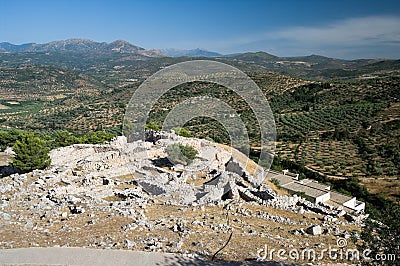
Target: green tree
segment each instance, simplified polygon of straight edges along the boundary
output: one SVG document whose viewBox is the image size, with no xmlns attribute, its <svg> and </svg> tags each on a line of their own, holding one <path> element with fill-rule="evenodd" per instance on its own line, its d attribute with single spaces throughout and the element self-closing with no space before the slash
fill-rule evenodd
<svg viewBox="0 0 400 266">
<path fill-rule="evenodd" d="M 0 150 L 4 150 L 7 146 L 13 146 L 16 141 L 16 140 L 20 139 L 22 133 L 18 130 L 14 129 L 11 130 L 7 132 L 5 131 L 0 131 Z"/>
<path fill-rule="evenodd" d="M 79 139 L 75 136 L 70 133 L 71 132 L 66 131 L 62 131 L 58 133 L 57 132 L 53 145 L 53 147 L 63 147 L 78 143 L 79 143 Z"/>
<path fill-rule="evenodd" d="M 46 141 L 36 136 L 32 133 L 26 133 L 21 136 L 21 140 L 17 140 L 14 145 L 13 149 L 16 154 L 12 161 L 11 165 L 16 168 L 23 172 L 28 172 L 35 169 L 42 169 L 50 165 L 51 160 L 48 154 L 49 150 L 51 150 L 47 146 Z"/>
<path fill-rule="evenodd" d="M 157 123 L 153 121 L 151 121 L 151 122 L 145 125 L 145 129 L 149 130 L 160 131 L 161 131 L 161 129 Z"/>
<path fill-rule="evenodd" d="M 187 137 L 191 137 L 191 135 L 190 131 L 187 130 L 183 128 L 177 127 L 172 129 L 180 136 Z"/>
<path fill-rule="evenodd" d="M 168 146 L 167 145 L 166 151 L 170 160 L 174 163 L 179 163 L 185 165 L 186 165 L 190 164 L 197 155 L 198 151 L 191 146 L 189 145 L 176 144 L 172 144 Z"/>
<path fill-rule="evenodd" d="M 90 132 L 86 133 L 81 137 L 79 139 L 79 143 L 94 144 L 101 144 L 107 141 L 110 141 L 114 136 L 115 138 L 115 134 L 107 132 L 101 131 L 97 131 L 95 132 Z"/>
</svg>

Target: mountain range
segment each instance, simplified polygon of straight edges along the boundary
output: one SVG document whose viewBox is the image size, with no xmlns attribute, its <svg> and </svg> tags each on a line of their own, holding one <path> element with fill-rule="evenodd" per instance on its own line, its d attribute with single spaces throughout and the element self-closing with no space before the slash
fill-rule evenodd
<svg viewBox="0 0 400 266">
<path fill-rule="evenodd" d="M 126 41 L 122 40 L 117 40 L 110 43 L 102 42 L 97 42 L 87 39 L 66 39 L 68 40 L 55 41 L 43 44 L 30 43 L 18 45 L 13 44 L 6 42 L 0 43 L 0 52 L 4 53 L 27 52 L 60 52 L 64 51 L 73 52 L 83 52 L 106 53 L 110 53 L 114 52 L 121 53 L 138 54 L 146 56 L 155 57 L 159 57 L 166 56 L 160 51 L 155 49 L 147 50 L 141 47 L 132 44 Z"/>
<path fill-rule="evenodd" d="M 204 49 L 196 48 L 197 49 L 182 50 L 171 48 L 167 49 L 162 49 L 161 51 L 166 55 L 172 57 L 180 57 L 184 56 L 193 57 L 216 57 L 223 56 L 222 54 L 215 52 L 209 51 Z"/>
<path fill-rule="evenodd" d="M 180 57 L 184 56 L 191 57 L 215 57 L 222 56 L 222 54 L 197 48 L 198 49 L 181 50 L 172 48 L 160 50 L 155 49 L 147 50 L 141 47 L 132 44 L 124 40 L 117 40 L 110 43 L 93 41 L 88 39 L 75 38 L 73 39 L 62 40 L 41 44 L 33 43 L 29 43 L 18 45 L 6 42 L 0 43 L 0 53 L 32 52 L 78 52 L 111 53 L 121 53 L 136 54 L 153 57 L 162 57 L 166 56 L 171 57 Z"/>
<path fill-rule="evenodd" d="M 303 78 L 320 79 L 365 78 L 379 76 L 384 76 L 394 71 L 398 72 L 400 68 L 400 60 L 376 59 L 368 59 L 348 60 L 331 58 L 318 55 L 314 55 L 294 57 L 280 57 L 264 52 L 252 52 L 224 55 L 198 48 L 189 50 L 169 49 L 159 50 L 155 49 L 147 50 L 123 40 L 117 40 L 110 43 L 93 41 L 86 39 L 69 39 L 67 40 L 55 41 L 43 44 L 29 43 L 18 45 L 5 42 L 0 43 L 0 66 L 9 67 L 28 64 L 41 65 L 53 65 L 59 67 L 68 67 L 62 64 L 68 58 L 69 66 L 73 65 L 78 68 L 85 69 L 91 69 L 96 66 L 107 64 L 112 68 L 120 64 L 121 60 L 136 65 L 141 61 L 153 58 L 168 64 L 174 61 L 178 62 L 187 59 L 184 57 L 201 58 L 211 58 L 232 65 L 249 72 L 272 72 L 290 75 Z"/>
</svg>

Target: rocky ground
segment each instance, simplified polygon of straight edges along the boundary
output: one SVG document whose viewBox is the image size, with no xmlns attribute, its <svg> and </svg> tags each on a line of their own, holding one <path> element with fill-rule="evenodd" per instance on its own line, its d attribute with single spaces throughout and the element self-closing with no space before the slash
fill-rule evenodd
<svg viewBox="0 0 400 266">
<path fill-rule="evenodd" d="M 270 184 L 264 182 L 259 171 L 253 162 L 245 160 L 239 152 L 230 150 L 223 146 L 203 140 L 179 137 L 172 133 L 164 133 L 160 138 L 126 143 L 125 137 L 120 137 L 110 143 L 102 145 L 75 145 L 51 151 L 52 166 L 45 170 L 38 170 L 25 174 L 16 174 L 0 179 L 0 248 L 41 247 L 88 247 L 106 249 L 123 249 L 181 253 L 210 259 L 230 239 L 228 244 L 214 258 L 219 260 L 242 261 L 252 259 L 265 259 L 260 251 L 267 245 L 269 249 L 313 248 L 318 251 L 331 246 L 336 247 L 338 238 L 346 239 L 349 248 L 355 246 L 354 241 L 358 241 L 363 219 L 346 213 L 342 209 L 328 206 L 315 205 L 297 196 L 291 197 L 271 188 Z M 199 152 L 198 157 L 188 166 L 167 163 L 165 148 L 172 143 L 183 143 L 195 147 Z M 332 262 L 326 257 L 318 262 Z"/>
</svg>

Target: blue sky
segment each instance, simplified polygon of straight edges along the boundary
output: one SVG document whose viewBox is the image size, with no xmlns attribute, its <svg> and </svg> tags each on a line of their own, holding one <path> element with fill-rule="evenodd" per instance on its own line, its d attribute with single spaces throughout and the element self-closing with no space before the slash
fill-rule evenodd
<svg viewBox="0 0 400 266">
<path fill-rule="evenodd" d="M 0 0 L 0 42 L 9 42 L 18 44 L 30 42 L 40 43 L 71 38 L 84 38 L 108 42 L 118 39 L 123 39 L 148 49 L 176 48 L 181 49 L 201 48 L 226 54 L 231 53 L 251 51 L 263 51 L 282 56 L 296 56 L 316 54 L 340 58 L 400 58 L 400 1 L 376 1 L 365 0 L 361 1 L 299 0 L 267 1 L 269 0 L 229 1 L 132 1 L 115 0 L 111 1 L 69 0 L 36 1 Z"/>
</svg>

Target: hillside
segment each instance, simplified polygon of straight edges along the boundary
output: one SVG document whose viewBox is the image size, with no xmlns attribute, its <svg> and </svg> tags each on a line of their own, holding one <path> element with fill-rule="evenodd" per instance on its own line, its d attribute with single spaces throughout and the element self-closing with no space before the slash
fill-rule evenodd
<svg viewBox="0 0 400 266">
<path fill-rule="evenodd" d="M 136 54 L 148 56 L 164 56 L 160 51 L 152 50 L 146 50 L 143 48 L 134 45 L 126 41 L 122 40 L 117 40 L 110 43 L 102 42 L 97 42 L 87 39 L 66 39 L 68 40 L 55 41 L 43 44 L 29 43 L 28 44 L 16 45 L 8 43 L 0 43 L 0 52 L 6 53 L 27 52 L 67 52 L 90 53 L 123 53 Z"/>
<path fill-rule="evenodd" d="M 189 57 L 214 57 L 221 56 L 223 55 L 216 52 L 209 51 L 204 49 L 197 48 L 195 49 L 183 50 L 171 48 L 169 49 L 162 49 L 161 51 L 166 55 L 172 57 L 180 57 L 184 56 Z"/>
<path fill-rule="evenodd" d="M 1 100 L 6 101 L 47 100 L 64 98 L 81 94 L 96 94 L 104 88 L 104 85 L 93 77 L 75 71 L 53 68 L 55 67 L 39 66 L 23 66 L 15 68 L 0 68 L 0 81 L 1 87 L 0 96 Z"/>
<path fill-rule="evenodd" d="M 266 182 L 257 188 L 251 181 L 254 176 L 247 172 L 236 155 L 208 141 L 190 138 L 179 137 L 173 134 L 160 133 L 162 138 L 154 144 L 152 140 L 126 143 L 124 138 L 120 137 L 108 144 L 98 145 L 75 145 L 51 150 L 52 166 L 45 170 L 37 170 L 27 174 L 17 174 L 0 179 L 0 188 L 3 196 L 0 202 L 3 206 L 0 218 L 4 220 L 0 237 L 0 247 L 6 248 L 59 246 L 121 249 L 164 252 L 188 253 L 210 259 L 228 240 L 229 246 L 216 256 L 217 260 L 238 261 L 261 259 L 262 255 L 256 252 L 261 248 L 260 241 L 271 248 L 289 247 L 301 249 L 316 245 L 318 250 L 322 250 L 321 242 L 337 246 L 338 237 L 353 236 L 359 240 L 360 225 L 364 216 L 354 216 L 338 208 L 317 205 L 295 196 L 276 194 Z M 184 143 L 196 148 L 199 152 L 198 156 L 189 166 L 173 165 L 165 158 L 167 147 L 175 143 Z M 319 232 L 308 229 L 317 226 Z M 319 262 L 329 262 L 328 257 Z M 235 171 L 243 171 L 242 177 Z M 233 168 L 229 164 L 239 166 Z"/>
<path fill-rule="evenodd" d="M 337 213 L 314 211 L 321 205 L 309 205 L 308 201 L 288 196 L 280 187 L 279 182 L 267 183 L 280 203 L 294 200 L 291 206 L 257 200 L 261 188 L 239 178 L 236 186 L 243 192 L 225 208 L 228 194 L 205 206 L 193 206 L 177 199 L 193 199 L 193 191 L 184 189 L 190 186 L 204 186 L 201 194 L 212 192 L 206 190 L 212 170 L 198 171 L 195 178 L 184 177 L 184 183 L 175 185 L 177 169 L 165 164 L 165 146 L 161 143 L 149 142 L 135 151 L 147 149 L 152 152 L 134 160 L 139 163 L 125 173 L 123 166 L 126 162 L 119 157 L 122 153 L 107 145 L 94 147 L 80 144 L 58 150 L 65 155 L 53 157 L 53 167 L 32 173 L 2 178 L 0 187 L 7 189 L 0 203 L 5 206 L 0 214 L 7 221 L 0 242 L 5 247 L 27 247 L 26 239 L 31 239 L 39 246 L 74 244 L 81 246 L 196 253 L 208 258 L 225 243 L 227 235 L 233 231 L 231 242 L 219 256 L 225 260 L 241 260 L 258 257 L 247 247 L 255 248 L 260 238 L 272 247 L 299 247 L 316 246 L 322 242 L 335 244 L 338 237 L 353 235 L 350 246 L 367 242 L 370 246 L 379 242 L 367 232 L 377 230 L 383 239 L 389 239 L 388 235 L 398 236 L 398 216 L 400 197 L 400 143 L 400 78 L 397 60 L 359 60 L 347 61 L 315 56 L 299 58 L 279 58 L 263 53 L 215 57 L 214 60 L 232 65 L 242 70 L 258 85 L 269 102 L 274 115 L 277 131 L 277 142 L 272 169 L 280 173 L 284 168 L 299 175 L 299 179 L 317 180 L 344 194 L 366 203 L 366 213 L 371 216 L 364 231 L 349 217 L 345 218 Z M 120 52 L 90 53 L 64 50 L 53 52 L 0 53 L 0 125 L 2 130 L 15 134 L 11 129 L 34 130 L 51 148 L 54 143 L 72 143 L 62 139 L 55 142 L 57 136 L 70 136 L 64 130 L 71 132 L 80 143 L 86 143 L 82 133 L 93 131 L 108 131 L 120 136 L 126 107 L 134 92 L 144 80 L 159 70 L 176 63 L 205 58 L 177 57 L 149 57 L 141 54 Z M 244 122 L 250 138 L 250 157 L 257 161 L 260 149 L 260 130 L 250 105 L 228 88 L 207 82 L 190 82 L 172 88 L 156 102 L 147 120 L 160 128 L 168 113 L 182 102 L 196 96 L 206 96 L 217 98 L 232 107 Z M 226 147 L 231 140 L 226 130 L 218 121 L 205 117 L 198 117 L 190 120 L 183 126 L 194 139 L 188 142 L 194 145 L 198 140 L 206 146 Z M 29 204 L 42 204 L 46 208 L 56 208 L 56 213 L 36 212 L 26 208 L 26 200 L 30 197 Z M 321 225 L 327 232 L 315 238 L 305 231 L 314 224 Z M 151 176 L 160 174 L 160 178 L 148 183 L 139 181 L 143 174 Z M 155 197 L 145 188 L 163 192 L 163 196 Z M 384 245 L 389 251 L 394 245 L 380 241 L 379 249 Z M 67 204 L 70 195 L 82 201 Z M 6 155 L 1 162 L 6 165 L 12 158 Z M 82 239 L 81 229 L 91 233 Z M 386 227 L 374 224 L 374 219 L 382 222 Z M 22 213 L 21 220 L 16 220 L 16 212 Z M 226 170 L 226 164 L 221 164 L 219 170 Z M 86 191 L 98 191 L 98 195 L 92 195 Z M 135 175 L 131 175 L 131 169 L 138 169 Z M 141 207 L 130 209 L 131 203 Z M 47 237 L 50 231 L 56 238 Z M 303 212 L 307 206 L 312 210 Z M 232 218 L 228 224 L 227 215 Z M 19 230 L 10 233 L 14 227 Z"/>
<path fill-rule="evenodd" d="M 382 139 L 396 151 L 395 142 L 398 131 L 395 125 L 399 118 L 397 108 L 400 92 L 399 77 L 385 78 L 362 79 L 349 82 L 316 82 L 273 73 L 255 73 L 250 75 L 269 100 L 274 113 L 277 127 L 277 155 L 306 165 L 325 174 L 343 176 L 387 175 L 392 176 L 398 174 L 397 160 L 382 150 L 381 144 L 373 144 L 373 139 Z M 178 59 L 154 59 L 145 61 L 124 61 L 122 68 L 107 66 L 94 76 L 93 70 L 83 71 L 88 74 L 48 67 L 33 67 L 3 68 L 1 72 L 3 92 L 1 102 L 3 108 L 0 112 L 2 127 L 18 127 L 28 129 L 66 129 L 79 132 L 101 128 L 118 130 L 121 125 L 125 107 L 133 93 L 143 78 L 165 65 L 178 62 Z M 169 111 L 179 103 L 191 97 L 206 95 L 211 95 L 231 105 L 244 119 L 254 150 L 259 146 L 258 137 L 259 132 L 250 108 L 245 102 L 227 89 L 211 84 L 197 82 L 176 87 L 161 98 L 148 119 L 160 122 L 164 120 Z M 185 125 L 197 137 L 210 137 L 219 142 L 229 143 L 229 138 L 219 124 L 209 119 L 202 118 L 190 121 Z M 365 145 L 375 150 L 370 157 L 364 154 Z M 133 79 L 126 78 L 129 72 L 126 68 L 137 71 Z M 352 155 L 353 161 L 346 161 L 344 154 Z M 347 153 L 341 153 L 341 147 L 346 147 Z M 99 73 L 108 73 L 106 78 Z M 359 142 L 360 136 L 365 142 Z M 388 128 L 388 132 L 381 130 Z"/>
<path fill-rule="evenodd" d="M 236 60 L 240 60 L 245 61 L 250 63 L 250 62 L 259 64 L 263 65 L 261 64 L 268 62 L 276 61 L 279 57 L 269 54 L 265 52 L 256 52 L 254 53 L 250 52 L 248 53 L 238 54 L 226 55 L 225 57 Z"/>
<path fill-rule="evenodd" d="M 147 50 L 123 40 L 117 40 L 111 43 L 97 42 L 86 39 L 69 39 L 42 44 L 30 43 L 19 45 L 8 43 L 0 43 L 0 66 L 11 67 L 29 64 L 42 65 L 44 64 L 64 68 L 76 68 L 87 71 L 94 70 L 98 72 L 105 68 L 110 71 L 112 67 L 122 67 L 129 71 L 136 70 L 131 68 L 138 64 L 142 66 L 141 61 L 153 58 L 153 64 L 162 65 L 167 62 L 191 60 L 189 58 L 212 58 L 235 66 L 247 72 L 274 72 L 307 79 L 320 80 L 337 80 L 364 79 L 378 77 L 388 77 L 392 75 L 399 75 L 400 60 L 371 59 L 344 60 L 315 55 L 292 57 L 280 57 L 264 52 L 252 52 L 224 55 L 198 48 L 189 50 L 169 49 L 160 50 L 154 49 Z M 177 60 L 164 58 L 166 56 L 179 58 Z"/>
<path fill-rule="evenodd" d="M 308 79 L 323 80 L 344 80 L 362 78 L 387 77 L 393 75 L 391 74 L 399 75 L 400 64 L 400 60 L 371 59 L 351 60 L 344 60 L 315 55 L 295 57 L 279 57 L 263 52 L 259 52 L 255 53 L 248 53 L 226 56 L 223 59 L 232 60 L 240 62 L 254 63 L 260 66 L 264 67 L 265 71 L 271 71 Z"/>
</svg>

